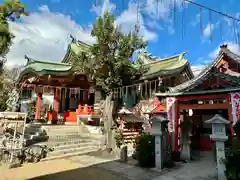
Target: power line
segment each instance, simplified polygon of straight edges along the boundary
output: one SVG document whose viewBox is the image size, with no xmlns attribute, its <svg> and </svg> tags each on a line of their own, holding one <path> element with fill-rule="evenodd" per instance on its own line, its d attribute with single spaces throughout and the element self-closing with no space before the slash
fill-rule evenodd
<svg viewBox="0 0 240 180">
<path fill-rule="evenodd" d="M 234 17 L 229 15 L 216 10 L 208 7 L 200 4 L 192 1 L 190 0 L 183 0 L 185 1 L 192 4 L 197 6 L 208 10 L 216 13 L 226 17 L 234 20 L 240 22 L 240 19 L 238 19 Z"/>
</svg>

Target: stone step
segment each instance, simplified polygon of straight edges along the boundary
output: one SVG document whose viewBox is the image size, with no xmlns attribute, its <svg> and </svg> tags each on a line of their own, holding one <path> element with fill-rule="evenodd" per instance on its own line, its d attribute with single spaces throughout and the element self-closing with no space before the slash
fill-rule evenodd
<svg viewBox="0 0 240 180">
<path fill-rule="evenodd" d="M 54 147 L 54 151 L 59 151 L 64 150 L 68 149 L 67 150 L 76 148 L 87 147 L 95 146 L 99 146 L 97 143 L 93 142 L 81 142 L 83 143 L 73 144 L 64 145 L 56 146 Z"/>
<path fill-rule="evenodd" d="M 98 149 L 87 149 L 80 151 L 76 152 L 63 154 L 61 155 L 57 155 L 53 156 L 49 155 L 45 158 L 40 161 L 47 161 L 59 159 L 63 159 L 71 157 L 84 155 L 89 153 L 98 151 Z"/>
<path fill-rule="evenodd" d="M 87 133 L 89 132 L 87 128 L 83 126 L 79 125 L 81 126 L 75 126 L 77 125 L 73 126 L 63 125 L 64 126 L 60 125 L 58 126 L 43 126 L 43 127 L 47 132 L 48 133 L 52 133 L 56 134 L 69 132 L 83 132 Z"/>
<path fill-rule="evenodd" d="M 51 140 L 47 142 L 39 143 L 37 144 L 43 145 L 47 145 L 49 147 L 53 147 L 55 148 L 60 146 L 64 146 L 73 145 L 85 143 L 89 142 L 94 143 L 98 143 L 97 141 L 86 138 L 81 138 L 83 139 L 72 139 L 65 141 L 53 141 Z"/>
<path fill-rule="evenodd" d="M 42 132 L 42 129 L 40 128 L 26 128 L 25 130 L 25 134 L 33 134 L 37 132 Z"/>
<path fill-rule="evenodd" d="M 69 129 L 79 129 L 83 127 L 82 125 L 43 125 L 42 127 L 47 130 L 52 131 L 56 130 Z"/>
<path fill-rule="evenodd" d="M 48 157 L 55 156 L 59 156 L 71 153 L 80 152 L 82 151 L 87 152 L 88 150 L 91 151 L 95 149 L 96 150 L 100 147 L 96 145 L 89 145 L 91 146 L 79 147 L 69 147 L 68 149 L 64 149 L 58 150 L 58 149 L 48 153 Z"/>
<path fill-rule="evenodd" d="M 32 123 L 28 123 L 30 124 L 26 124 L 26 127 L 35 128 L 41 128 L 42 126 L 42 124 Z"/>
<path fill-rule="evenodd" d="M 62 135 L 55 135 L 53 136 L 49 135 L 49 140 L 52 141 L 62 141 L 72 139 L 80 139 L 88 136 L 84 136 L 81 134 L 82 135 L 78 134 L 70 134 L 66 135 L 64 134 Z"/>
</svg>

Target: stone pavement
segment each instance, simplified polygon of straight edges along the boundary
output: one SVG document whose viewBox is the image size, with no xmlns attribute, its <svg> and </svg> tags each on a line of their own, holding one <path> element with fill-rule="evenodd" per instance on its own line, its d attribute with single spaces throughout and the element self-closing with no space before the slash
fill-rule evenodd
<svg viewBox="0 0 240 180">
<path fill-rule="evenodd" d="M 22 167 L 19 168 L 9 169 L 6 167 L 1 166 L 0 169 L 0 180 L 56 180 L 80 180 L 78 179 L 85 180 L 97 180 L 101 179 L 108 180 L 127 180 L 126 178 L 122 177 L 115 173 L 100 168 L 94 167 L 86 167 L 83 165 L 67 160 L 52 160 L 54 161 L 39 162 L 41 163 L 33 164 L 26 164 Z"/>
<path fill-rule="evenodd" d="M 71 158 L 72 161 L 76 163 L 80 163 L 86 166 L 90 166 L 106 170 L 110 172 L 113 172 L 126 179 L 133 180 L 214 180 L 216 170 L 214 164 L 214 162 L 211 157 L 207 156 L 208 157 L 202 157 L 201 160 L 195 161 L 188 163 L 180 163 L 175 167 L 171 169 L 160 172 L 154 170 L 141 168 L 128 163 L 128 164 L 117 161 L 112 159 L 108 159 L 104 158 L 85 155 L 86 156 L 82 156 Z"/>
<path fill-rule="evenodd" d="M 108 158 L 91 154 L 80 156 L 73 157 L 63 160 L 57 160 L 42 162 L 35 164 L 27 164 L 20 168 L 12 169 L 7 169 L 0 166 L 0 180 L 32 180 L 30 179 L 39 180 L 50 180 L 54 179 L 63 180 L 75 180 L 79 179 L 84 180 L 96 180 L 100 179 L 109 180 L 173 180 L 214 180 L 214 175 L 215 169 L 213 160 L 208 157 L 200 159 L 202 160 L 195 161 L 188 163 L 183 163 L 177 164 L 177 166 L 171 169 L 160 172 L 150 169 L 146 169 L 138 167 L 134 165 L 133 161 L 129 161 L 128 163 L 122 163 L 118 161 L 113 157 L 108 157 Z"/>
<path fill-rule="evenodd" d="M 207 159 L 203 159 L 201 160 L 195 161 L 188 163 L 183 164 L 182 167 L 178 168 L 175 168 L 166 172 L 164 172 L 158 177 L 151 179 L 154 180 L 215 180 L 216 178 L 216 169 L 213 161 Z"/>
</svg>

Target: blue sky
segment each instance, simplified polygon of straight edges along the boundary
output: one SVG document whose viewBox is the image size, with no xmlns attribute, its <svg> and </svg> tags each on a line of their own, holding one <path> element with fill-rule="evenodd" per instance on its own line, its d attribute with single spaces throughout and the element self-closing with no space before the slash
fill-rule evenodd
<svg viewBox="0 0 240 180">
<path fill-rule="evenodd" d="M 16 37 L 14 41 L 14 44 L 8 57 L 10 66 L 17 63 L 24 63 L 23 56 L 26 54 L 32 57 L 41 60 L 47 60 L 60 61 L 64 55 L 69 41 L 69 34 L 73 34 L 78 39 L 86 42 L 93 43 L 94 39 L 90 37 L 91 26 L 99 15 L 106 10 L 110 10 L 116 17 L 116 23 L 121 26 L 123 32 L 127 32 L 133 28 L 138 18 L 141 27 L 140 34 L 149 41 L 148 51 L 155 56 L 163 57 L 170 56 L 186 51 L 188 52 L 186 56 L 192 65 L 200 67 L 212 61 L 217 52 L 219 45 L 223 43 L 228 43 L 230 49 L 236 53 L 240 52 L 233 32 L 234 28 L 240 32 L 240 26 L 234 26 L 231 20 L 217 14 L 211 13 L 211 19 L 208 11 L 202 10 L 202 36 L 200 29 L 200 9 L 192 4 L 185 4 L 186 8 L 182 9 L 182 0 L 175 0 L 176 4 L 176 11 L 172 7 L 174 0 L 158 0 L 139 0 L 140 13 L 137 18 L 137 5 L 136 0 L 42 0 L 24 0 L 31 15 L 22 19 L 21 22 L 17 22 L 11 23 L 11 28 Z M 228 14 L 235 17 L 240 18 L 240 8 L 238 0 L 193 0 L 196 2 Z M 182 26 L 182 15 L 183 17 L 184 26 Z"/>
</svg>

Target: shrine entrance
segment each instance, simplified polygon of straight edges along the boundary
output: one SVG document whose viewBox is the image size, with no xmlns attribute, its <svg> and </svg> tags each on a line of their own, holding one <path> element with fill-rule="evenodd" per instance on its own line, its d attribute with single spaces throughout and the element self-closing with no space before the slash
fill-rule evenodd
<svg viewBox="0 0 240 180">
<path fill-rule="evenodd" d="M 222 94 L 223 95 L 216 95 L 218 96 L 216 99 L 215 95 L 209 96 L 187 97 L 189 98 L 183 97 L 179 98 L 179 110 L 183 121 L 187 121 L 192 123 L 190 130 L 189 128 L 190 135 L 189 139 L 191 142 L 190 146 L 193 157 L 198 159 L 207 157 L 213 159 L 213 149 L 215 142 L 209 138 L 212 133 L 212 128 L 211 124 L 204 123 L 211 118 L 216 114 L 219 114 L 226 119 L 230 120 L 228 115 L 231 114 L 228 101 L 227 100 L 226 95 Z M 227 128 L 228 132 L 226 132 L 229 136 L 231 133 L 231 129 Z"/>
<path fill-rule="evenodd" d="M 199 110 L 201 109 L 197 109 L 195 110 L 191 110 L 193 111 L 193 115 L 191 117 L 187 112 L 186 114 L 184 118 L 186 118 L 184 120 L 193 122 L 192 123 L 191 135 L 191 148 L 193 151 L 206 152 L 212 151 L 213 144 L 216 143 L 210 139 L 210 135 L 212 134 L 212 125 L 210 124 L 204 123 L 211 118 L 216 114 L 219 114 L 226 119 L 228 119 L 228 110 L 226 109 L 218 109 L 220 110 L 214 109 L 207 109 Z M 227 132 L 227 134 L 230 134 L 230 132 Z"/>
</svg>

